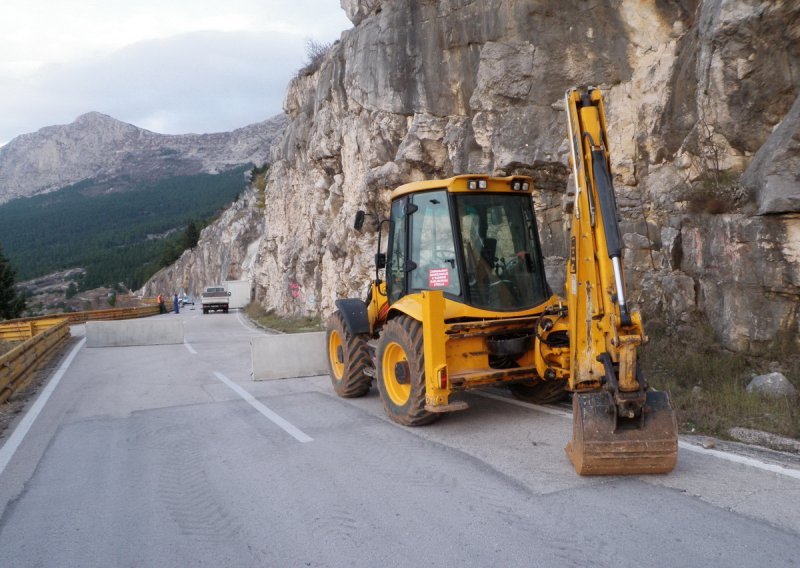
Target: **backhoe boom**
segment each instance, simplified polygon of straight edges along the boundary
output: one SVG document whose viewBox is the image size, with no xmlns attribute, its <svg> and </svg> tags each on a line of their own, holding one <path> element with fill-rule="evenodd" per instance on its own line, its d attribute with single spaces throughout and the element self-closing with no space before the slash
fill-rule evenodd
<svg viewBox="0 0 800 568">
<path fill-rule="evenodd" d="M 647 392 L 647 385 L 639 371 L 636 352 L 646 339 L 639 311 L 629 306 L 626 299 L 622 255 L 622 241 L 617 217 L 618 213 L 609 164 L 609 149 L 602 95 L 596 88 L 582 92 L 572 88 L 565 94 L 572 171 L 576 186 L 574 207 L 572 215 L 566 293 L 568 307 L 571 362 L 570 389 L 575 392 L 573 399 L 574 438 L 566 450 L 579 474 L 603 474 L 667 472 L 674 468 L 677 455 L 677 427 L 667 393 Z"/>
</svg>

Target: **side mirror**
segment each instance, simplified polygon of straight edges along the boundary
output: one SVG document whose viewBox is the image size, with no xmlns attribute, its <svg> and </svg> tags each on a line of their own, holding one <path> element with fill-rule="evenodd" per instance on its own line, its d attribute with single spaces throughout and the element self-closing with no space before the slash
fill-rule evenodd
<svg viewBox="0 0 800 568">
<path fill-rule="evenodd" d="M 383 269 L 386 267 L 387 259 L 386 254 L 384 253 L 377 253 L 375 256 L 375 261 L 376 269 Z"/>
<path fill-rule="evenodd" d="M 229 290 L 227 293 L 228 296 L 231 296 L 232 294 Z"/>
<path fill-rule="evenodd" d="M 360 231 L 362 230 L 365 219 L 366 213 L 362 210 L 358 210 L 356 214 L 355 220 L 353 226 L 355 230 Z"/>
</svg>

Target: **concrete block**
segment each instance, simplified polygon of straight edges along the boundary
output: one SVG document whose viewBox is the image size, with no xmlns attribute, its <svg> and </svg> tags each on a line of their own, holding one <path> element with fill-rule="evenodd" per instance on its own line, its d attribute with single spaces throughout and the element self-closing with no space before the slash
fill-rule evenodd
<svg viewBox="0 0 800 568">
<path fill-rule="evenodd" d="M 184 342 L 183 320 L 153 319 L 148 318 L 116 321 L 90 321 L 86 323 L 86 347 L 105 347 L 138 346 L 180 344 Z"/>
<path fill-rule="evenodd" d="M 326 339 L 326 332 L 315 332 L 295 334 L 278 334 L 254 338 L 250 341 L 252 365 L 252 376 L 254 380 L 269 380 L 324 375 L 328 375 Z"/>
</svg>

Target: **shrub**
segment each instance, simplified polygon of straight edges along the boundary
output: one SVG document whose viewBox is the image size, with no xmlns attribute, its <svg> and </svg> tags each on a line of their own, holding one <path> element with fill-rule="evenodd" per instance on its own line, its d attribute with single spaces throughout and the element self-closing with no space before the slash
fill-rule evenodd
<svg viewBox="0 0 800 568">
<path fill-rule="evenodd" d="M 299 70 L 297 75 L 298 77 L 311 75 L 319 69 L 325 56 L 330 50 L 333 44 L 318 42 L 312 39 L 308 39 L 306 43 L 306 51 L 307 61 L 304 67 Z"/>
</svg>

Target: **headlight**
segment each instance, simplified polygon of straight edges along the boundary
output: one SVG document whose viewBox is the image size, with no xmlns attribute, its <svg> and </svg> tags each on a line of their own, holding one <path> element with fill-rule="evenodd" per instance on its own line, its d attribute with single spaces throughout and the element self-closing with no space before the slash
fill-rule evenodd
<svg viewBox="0 0 800 568">
<path fill-rule="evenodd" d="M 511 189 L 515 191 L 528 191 L 530 188 L 530 184 L 528 180 L 516 178 L 512 180 L 511 185 Z"/>
<path fill-rule="evenodd" d="M 473 179 L 468 179 L 468 190 L 486 190 L 488 187 L 488 183 L 486 179 L 482 178 L 477 178 Z"/>
</svg>

